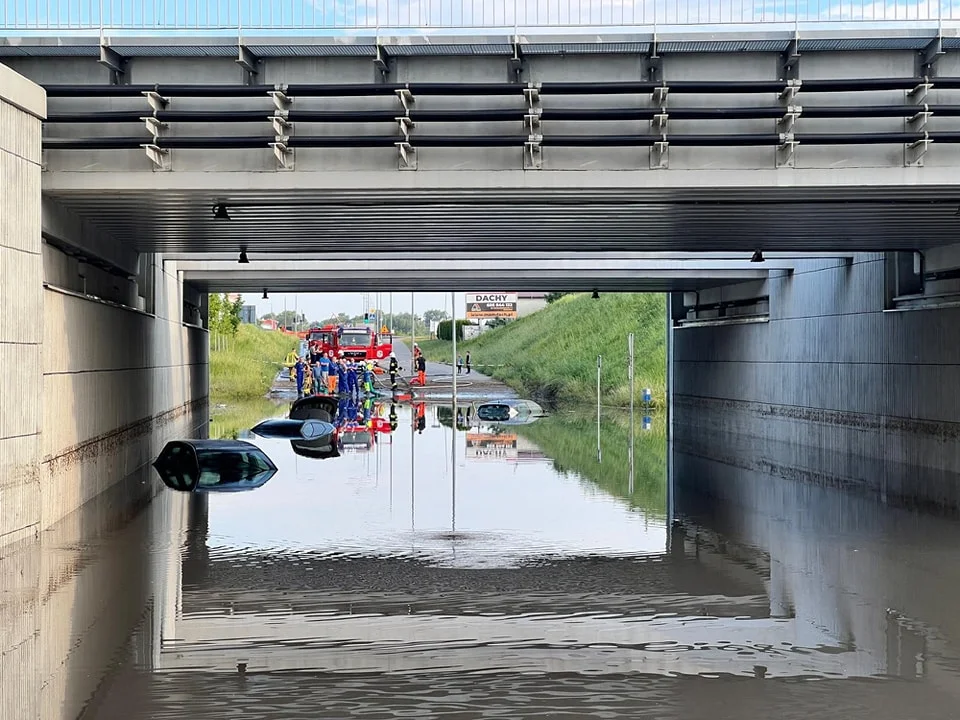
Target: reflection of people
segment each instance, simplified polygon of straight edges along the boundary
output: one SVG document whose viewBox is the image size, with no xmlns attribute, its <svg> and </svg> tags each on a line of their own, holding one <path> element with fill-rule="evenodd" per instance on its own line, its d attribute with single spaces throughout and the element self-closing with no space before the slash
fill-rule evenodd
<svg viewBox="0 0 960 720">
<path fill-rule="evenodd" d="M 415 427 L 419 434 L 422 434 L 426 426 L 425 414 L 426 404 L 422 402 L 416 404 Z"/>
<path fill-rule="evenodd" d="M 470 351 L 467 351 L 465 356 L 466 374 L 470 374 L 471 370 L 471 356 Z"/>
<path fill-rule="evenodd" d="M 389 412 L 389 420 L 391 431 L 396 431 L 398 424 L 398 418 L 397 409 L 395 404 L 391 404 Z"/>
</svg>

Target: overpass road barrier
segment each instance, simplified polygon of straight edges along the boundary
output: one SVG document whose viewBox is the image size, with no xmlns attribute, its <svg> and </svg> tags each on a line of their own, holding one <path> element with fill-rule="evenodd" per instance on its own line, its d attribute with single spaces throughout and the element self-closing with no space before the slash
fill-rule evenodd
<svg viewBox="0 0 960 720">
<path fill-rule="evenodd" d="M 0 25 L 5 31 L 44 32 L 83 31 L 96 32 L 150 31 L 154 33 L 181 34 L 185 31 L 222 31 L 296 34 L 332 30 L 404 30 L 469 29 L 529 31 L 558 28 L 680 27 L 710 29 L 717 26 L 767 26 L 771 25 L 929 22 L 934 23 L 960 19 L 960 6 L 950 0 L 883 0 L 705 0 L 697 3 L 681 0 L 611 3 L 598 0 L 426 0 L 419 2 L 395 0 L 225 0 L 0 0 Z"/>
</svg>

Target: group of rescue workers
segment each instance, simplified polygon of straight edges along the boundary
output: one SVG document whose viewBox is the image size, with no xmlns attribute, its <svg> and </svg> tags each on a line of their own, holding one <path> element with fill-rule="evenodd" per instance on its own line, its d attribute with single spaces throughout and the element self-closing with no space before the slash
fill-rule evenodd
<svg viewBox="0 0 960 720">
<path fill-rule="evenodd" d="M 346 395 L 357 398 L 361 395 L 372 395 L 375 391 L 375 369 L 380 367 L 371 360 L 356 360 L 330 357 L 326 351 L 311 352 L 308 356 L 299 356 L 294 350 L 288 354 L 285 364 L 290 367 L 290 380 L 296 382 L 298 396 L 315 395 Z M 414 345 L 414 366 L 417 372 L 416 382 L 421 386 L 426 385 L 426 360 L 418 346 Z M 394 353 L 390 352 L 388 370 L 390 380 L 391 390 L 395 395 L 399 390 L 399 374 L 402 369 Z"/>
</svg>

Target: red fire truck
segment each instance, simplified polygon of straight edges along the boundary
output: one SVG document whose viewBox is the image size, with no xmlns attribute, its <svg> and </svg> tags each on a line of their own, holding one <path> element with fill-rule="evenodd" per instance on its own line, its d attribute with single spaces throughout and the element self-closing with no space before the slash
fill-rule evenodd
<svg viewBox="0 0 960 720">
<path fill-rule="evenodd" d="M 368 327 L 343 327 L 331 325 L 311 329 L 306 336 L 312 351 L 327 352 L 329 357 L 379 361 L 389 357 L 392 350 L 392 343 L 383 341 L 374 330 Z"/>
</svg>

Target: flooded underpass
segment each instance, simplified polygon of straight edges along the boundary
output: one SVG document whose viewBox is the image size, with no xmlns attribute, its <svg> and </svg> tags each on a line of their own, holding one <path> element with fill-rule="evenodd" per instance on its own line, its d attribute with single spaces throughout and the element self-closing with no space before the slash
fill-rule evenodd
<svg viewBox="0 0 960 720">
<path fill-rule="evenodd" d="M 287 416 L 289 403 L 261 402 L 215 409 L 210 436 L 251 441 L 276 465 L 276 473 L 250 492 L 180 493 L 164 487 L 153 470 L 97 498 L 73 518 L 2 555 L 5 586 L 1 628 L 30 638 L 2 660 L 3 718 L 711 718 L 950 718 L 960 699 L 960 664 L 955 596 L 960 584 L 960 525 L 950 520 L 909 512 L 781 468 L 769 449 L 714 436 L 669 447 L 662 415 L 603 410 L 598 428 L 595 408 L 554 413 L 530 423 L 501 426 L 478 422 L 470 405 L 375 404 L 367 431 L 353 434 L 334 458 L 318 459 L 296 452 L 290 440 L 258 437 L 249 429 L 265 418 Z M 39 603 L 24 602 L 22 588 L 34 582 L 43 588 Z"/>
</svg>

